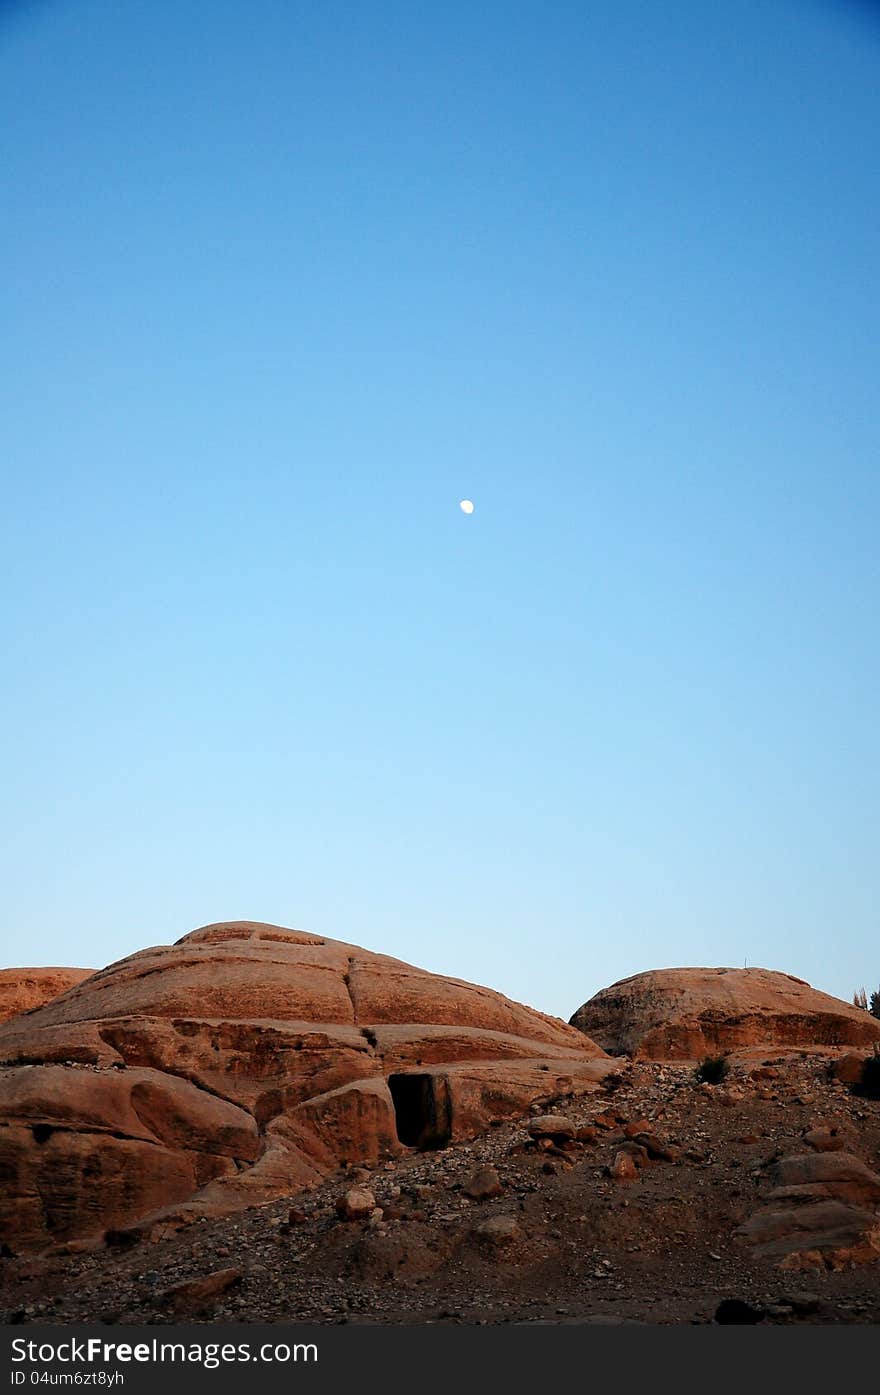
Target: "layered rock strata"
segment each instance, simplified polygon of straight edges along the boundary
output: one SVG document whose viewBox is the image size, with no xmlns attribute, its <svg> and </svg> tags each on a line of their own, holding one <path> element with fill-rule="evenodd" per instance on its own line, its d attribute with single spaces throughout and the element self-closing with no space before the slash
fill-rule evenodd
<svg viewBox="0 0 880 1395">
<path fill-rule="evenodd" d="M 686 968 L 658 970 L 637 974 L 600 991 L 575 1012 L 570 1022 L 610 1053 L 655 1060 L 699 1059 L 708 1055 L 767 1048 L 779 1049 L 861 1047 L 868 1051 L 880 1038 L 880 1021 L 867 1012 L 817 990 L 804 981 L 787 974 L 759 968 Z"/>
<path fill-rule="evenodd" d="M 315 935 L 258 923 L 234 922 L 206 926 L 170 946 L 152 947 L 112 965 L 25 1017 L 0 1025 L 0 1238 L 16 1251 L 136 1228 L 153 1234 L 200 1216 L 217 1215 L 307 1188 L 344 1163 L 373 1164 L 408 1147 L 437 1147 L 476 1135 L 496 1119 L 516 1117 L 534 1103 L 593 1091 L 615 1063 L 581 1032 L 482 987 L 425 972 L 400 961 Z"/>
</svg>

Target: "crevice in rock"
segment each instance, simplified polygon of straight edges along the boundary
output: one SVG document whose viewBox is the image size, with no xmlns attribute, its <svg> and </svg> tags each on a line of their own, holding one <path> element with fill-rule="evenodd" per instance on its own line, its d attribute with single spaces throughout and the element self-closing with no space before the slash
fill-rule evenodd
<svg viewBox="0 0 880 1395">
<path fill-rule="evenodd" d="M 357 1025 L 357 1011 L 351 985 L 351 974 L 354 961 L 354 956 L 349 956 L 348 961 L 348 967 L 342 976 L 344 984 L 350 1000 L 352 1012 L 352 1022 Z"/>
<path fill-rule="evenodd" d="M 184 1082 L 222 1102 L 229 1104 L 243 1113 L 253 1118 L 252 1112 L 247 1105 L 236 1099 L 232 1098 L 213 1088 L 181 1070 L 176 1071 L 168 1067 L 162 1069 L 155 1067 L 148 1067 L 161 1075 L 166 1075 L 183 1080 Z M 137 1112 L 136 1105 L 133 1100 L 133 1106 Z"/>
<path fill-rule="evenodd" d="M 280 1088 L 274 1088 L 266 1091 L 257 1097 L 251 1112 L 261 1136 L 265 1134 L 266 1126 L 283 1113 L 285 1108 L 283 1093 Z"/>
<path fill-rule="evenodd" d="M 44 1121 L 34 1123 L 26 1118 L 17 1118 L 13 1117 L 6 1121 L 7 1125 L 16 1125 L 26 1128 L 30 1128 L 35 1140 L 39 1144 L 46 1142 L 54 1134 L 71 1134 L 81 1137 L 91 1135 L 144 1144 L 169 1150 L 167 1145 L 154 1138 L 149 1138 L 129 1134 L 120 1130 L 93 1124 L 86 1128 L 63 1123 L 48 1123 Z"/>
</svg>

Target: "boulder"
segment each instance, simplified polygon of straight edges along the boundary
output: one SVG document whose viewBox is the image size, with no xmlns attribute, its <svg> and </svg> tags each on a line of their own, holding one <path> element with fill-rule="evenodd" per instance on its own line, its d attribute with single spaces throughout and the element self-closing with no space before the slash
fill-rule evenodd
<svg viewBox="0 0 880 1395">
<path fill-rule="evenodd" d="M 520 1236 L 520 1228 L 515 1216 L 504 1215 L 491 1217 L 476 1226 L 474 1234 L 481 1240 L 493 1247 L 501 1248 L 510 1244 Z"/>
<path fill-rule="evenodd" d="M 609 1174 L 616 1182 L 627 1182 L 634 1181 L 638 1175 L 638 1168 L 636 1158 L 628 1151 L 621 1148 L 615 1155 L 610 1166 Z"/>
<path fill-rule="evenodd" d="M 363 1220 L 368 1218 L 376 1208 L 376 1200 L 373 1192 L 365 1188 L 354 1187 L 350 1189 L 337 1199 L 336 1206 L 337 1211 L 342 1219 L 348 1221 Z"/>
<path fill-rule="evenodd" d="M 779 1268 L 794 1270 L 838 1269 L 877 1261 L 880 1257 L 880 1219 L 872 1211 L 834 1201 L 825 1201 L 794 1207 L 764 1207 L 740 1228 L 737 1234 L 752 1245 L 758 1257 L 774 1261 Z"/>
<path fill-rule="evenodd" d="M 634 1140 L 625 1140 L 619 1146 L 617 1156 L 626 1155 L 631 1158 L 637 1169 L 641 1169 L 647 1166 L 651 1160 L 648 1151 L 641 1143 Z"/>
<path fill-rule="evenodd" d="M 632 1138 L 641 1133 L 650 1133 L 650 1122 L 646 1119 L 640 1119 L 628 1123 L 624 1125 L 624 1135 L 628 1138 Z"/>
<path fill-rule="evenodd" d="M 342 1165 L 376 1165 L 410 1147 L 443 1147 L 557 1098 L 594 1092 L 616 1063 L 575 1028 L 473 984 L 439 976 L 347 943 L 260 923 L 232 922 L 207 926 L 172 945 L 143 950 L 89 976 L 35 1010 L 0 1025 L 0 1240 L 19 1252 L 119 1231 L 153 1237 L 202 1217 L 214 1217 L 308 1189 Z"/>
<path fill-rule="evenodd" d="M 634 1135 L 633 1141 L 644 1149 L 648 1157 L 653 1161 L 663 1161 L 673 1163 L 678 1161 L 680 1156 L 680 1149 L 675 1145 L 667 1144 L 655 1134 L 650 1132 L 645 1132 Z"/>
<path fill-rule="evenodd" d="M 861 1082 L 868 1053 L 859 1054 L 850 1052 L 843 1055 L 834 1063 L 833 1072 L 836 1079 L 841 1082 L 850 1085 L 856 1085 Z"/>
<path fill-rule="evenodd" d="M 819 991 L 794 976 L 759 968 L 687 968 L 658 970 L 635 975 L 600 991 L 576 1012 L 570 1022 L 610 1053 L 656 1060 L 697 1060 L 706 1056 L 767 1047 L 789 1049 L 865 1046 L 880 1040 L 880 1021 L 861 1009 Z"/>
<path fill-rule="evenodd" d="M 775 1184 L 764 1203 L 736 1232 L 738 1238 L 752 1246 L 759 1257 L 769 1259 L 783 1269 L 837 1269 L 880 1260 L 880 1177 L 857 1158 L 844 1152 L 793 1155 L 779 1159 L 771 1170 L 771 1179 Z"/>
<path fill-rule="evenodd" d="M 843 1151 L 845 1147 L 845 1141 L 836 1129 L 819 1127 L 807 1131 L 803 1136 L 806 1143 L 817 1152 L 834 1152 Z"/>
<path fill-rule="evenodd" d="M 527 1130 L 531 1137 L 536 1139 L 549 1138 L 555 1141 L 561 1141 L 573 1139 L 575 1135 L 575 1125 L 563 1115 L 548 1114 L 535 1116 L 527 1123 Z"/>
<path fill-rule="evenodd" d="M 595 1116 L 593 1123 L 594 1126 L 607 1132 L 614 1132 L 618 1127 L 618 1121 L 614 1115 L 604 1112 Z"/>
<path fill-rule="evenodd" d="M 791 1155 L 780 1158 L 773 1166 L 771 1176 L 776 1185 L 770 1199 L 792 1199 L 797 1202 L 820 1198 L 829 1197 L 871 1207 L 880 1207 L 880 1176 L 854 1155 L 843 1152 Z"/>
<path fill-rule="evenodd" d="M 494 1167 L 485 1166 L 476 1170 L 465 1183 L 462 1189 L 465 1195 L 473 1200 L 482 1201 L 496 1198 L 501 1195 L 504 1189 L 497 1171 Z"/>
<path fill-rule="evenodd" d="M 235 1268 L 228 1268 L 197 1279 L 189 1280 L 178 1284 L 166 1291 L 161 1301 L 182 1313 L 195 1312 L 209 1306 L 218 1298 L 242 1281 L 242 1272 Z"/>
</svg>

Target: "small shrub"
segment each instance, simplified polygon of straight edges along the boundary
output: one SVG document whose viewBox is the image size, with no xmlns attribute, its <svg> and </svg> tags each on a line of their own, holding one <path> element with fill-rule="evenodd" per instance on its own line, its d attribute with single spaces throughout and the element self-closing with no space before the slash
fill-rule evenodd
<svg viewBox="0 0 880 1395">
<path fill-rule="evenodd" d="M 602 1089 L 607 1094 L 613 1095 L 624 1085 L 624 1078 L 622 1074 L 618 1073 L 614 1073 L 605 1077 L 602 1082 Z"/>
<path fill-rule="evenodd" d="M 866 1058 L 862 1071 L 860 1081 L 855 1090 L 858 1094 L 874 1099 L 880 1099 L 880 1053 L 875 1052 L 873 1056 Z"/>
<path fill-rule="evenodd" d="M 708 1056 L 699 1062 L 694 1072 L 696 1080 L 700 1083 L 718 1084 L 722 1083 L 729 1073 L 729 1064 L 726 1056 Z"/>
</svg>

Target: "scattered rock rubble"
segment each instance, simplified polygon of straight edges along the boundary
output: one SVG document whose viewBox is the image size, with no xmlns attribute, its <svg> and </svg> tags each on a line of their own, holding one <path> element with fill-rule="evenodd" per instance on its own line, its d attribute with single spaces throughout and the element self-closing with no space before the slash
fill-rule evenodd
<svg viewBox="0 0 880 1395">
<path fill-rule="evenodd" d="M 5 1321 L 175 1322 L 185 1313 L 194 1320 L 396 1323 L 648 1322 L 877 1323 L 880 1315 L 880 1102 L 857 1097 L 835 1076 L 828 1060 L 807 1053 L 736 1063 L 722 1086 L 698 1086 L 690 1066 L 638 1062 L 607 1078 L 598 1094 L 550 1100 L 529 1119 L 498 1122 L 477 1138 L 428 1152 L 407 1151 L 374 1167 L 342 1167 L 305 1193 L 242 1212 L 199 1222 L 152 1240 L 109 1232 L 105 1242 L 74 1243 L 34 1256 L 8 1256 L 0 1262 L 0 1308 Z"/>
</svg>

